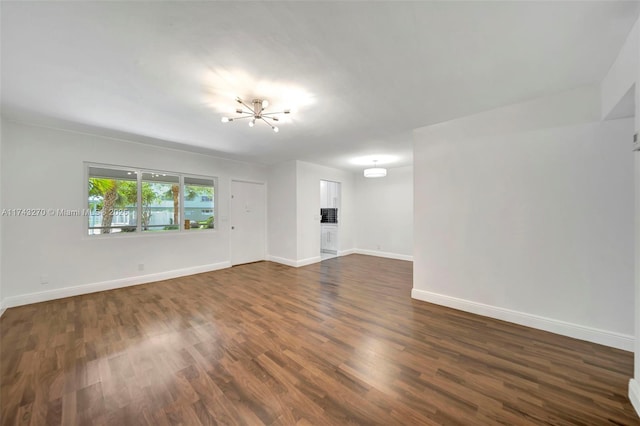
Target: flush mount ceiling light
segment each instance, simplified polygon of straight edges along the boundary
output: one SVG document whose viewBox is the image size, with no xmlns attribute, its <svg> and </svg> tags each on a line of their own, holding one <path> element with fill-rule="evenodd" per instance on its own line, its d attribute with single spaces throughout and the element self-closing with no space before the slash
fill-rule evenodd
<svg viewBox="0 0 640 426">
<path fill-rule="evenodd" d="M 241 119 L 249 119 L 249 127 L 254 127 L 256 121 L 262 121 L 269 125 L 274 132 L 278 132 L 279 128 L 267 120 L 271 120 L 273 122 L 278 122 L 279 118 L 275 115 L 282 114 L 290 114 L 290 110 L 288 109 L 278 112 L 265 113 L 264 111 L 268 106 L 268 101 L 263 99 L 253 99 L 250 106 L 244 102 L 238 96 L 236 100 L 241 106 L 236 109 L 236 113 L 241 114 L 240 116 L 234 117 L 222 117 L 221 121 L 225 123 Z"/>
<path fill-rule="evenodd" d="M 374 166 L 373 168 L 369 168 L 364 170 L 364 177 L 369 178 L 385 177 L 387 174 L 387 170 L 384 168 L 376 167 L 377 165 L 377 160 L 373 160 Z"/>
</svg>

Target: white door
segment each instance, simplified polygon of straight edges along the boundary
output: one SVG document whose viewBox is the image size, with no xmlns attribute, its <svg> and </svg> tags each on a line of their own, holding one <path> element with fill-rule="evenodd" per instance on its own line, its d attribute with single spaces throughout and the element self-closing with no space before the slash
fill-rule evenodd
<svg viewBox="0 0 640 426">
<path fill-rule="evenodd" d="M 230 223 L 230 259 L 232 265 L 247 263 L 265 259 L 265 189 L 264 184 L 240 181 L 231 181 Z"/>
</svg>

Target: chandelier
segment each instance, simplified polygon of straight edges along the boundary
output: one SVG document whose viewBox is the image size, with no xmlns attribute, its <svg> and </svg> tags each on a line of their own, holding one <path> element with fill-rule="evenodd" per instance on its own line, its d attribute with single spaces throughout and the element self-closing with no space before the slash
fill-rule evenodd
<svg viewBox="0 0 640 426">
<path fill-rule="evenodd" d="M 262 121 L 269 125 L 274 132 L 279 132 L 279 128 L 269 121 L 278 122 L 279 118 L 274 115 L 281 114 L 290 114 L 290 110 L 288 109 L 278 112 L 272 112 L 266 113 L 264 112 L 269 104 L 267 100 L 263 99 L 253 99 L 250 106 L 240 98 L 236 96 L 236 101 L 242 106 L 235 109 L 237 114 L 244 114 L 236 117 L 222 117 L 221 121 L 224 123 L 230 122 L 236 120 L 250 118 L 249 127 L 254 127 L 256 121 Z"/>
</svg>

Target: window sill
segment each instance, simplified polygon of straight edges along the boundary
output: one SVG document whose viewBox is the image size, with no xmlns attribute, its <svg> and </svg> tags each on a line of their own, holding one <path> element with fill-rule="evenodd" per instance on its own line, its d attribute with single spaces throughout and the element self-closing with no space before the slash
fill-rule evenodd
<svg viewBox="0 0 640 426">
<path fill-rule="evenodd" d="M 200 231 L 192 230 L 177 230 L 173 231 L 153 232 L 146 231 L 140 232 L 121 232 L 110 234 L 84 235 L 82 239 L 91 240 L 123 239 L 138 238 L 161 238 L 171 236 L 181 236 L 179 237 L 190 235 L 215 235 L 220 230 L 216 228 L 217 229 L 198 230 Z"/>
</svg>

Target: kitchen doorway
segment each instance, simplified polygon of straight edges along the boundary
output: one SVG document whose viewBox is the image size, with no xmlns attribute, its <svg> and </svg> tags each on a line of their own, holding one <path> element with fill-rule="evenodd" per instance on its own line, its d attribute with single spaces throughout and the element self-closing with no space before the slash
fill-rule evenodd
<svg viewBox="0 0 640 426">
<path fill-rule="evenodd" d="M 340 210 L 341 204 L 341 186 L 340 182 L 320 180 L 320 228 L 321 242 L 320 253 L 322 260 L 337 257 L 339 250 Z"/>
</svg>

